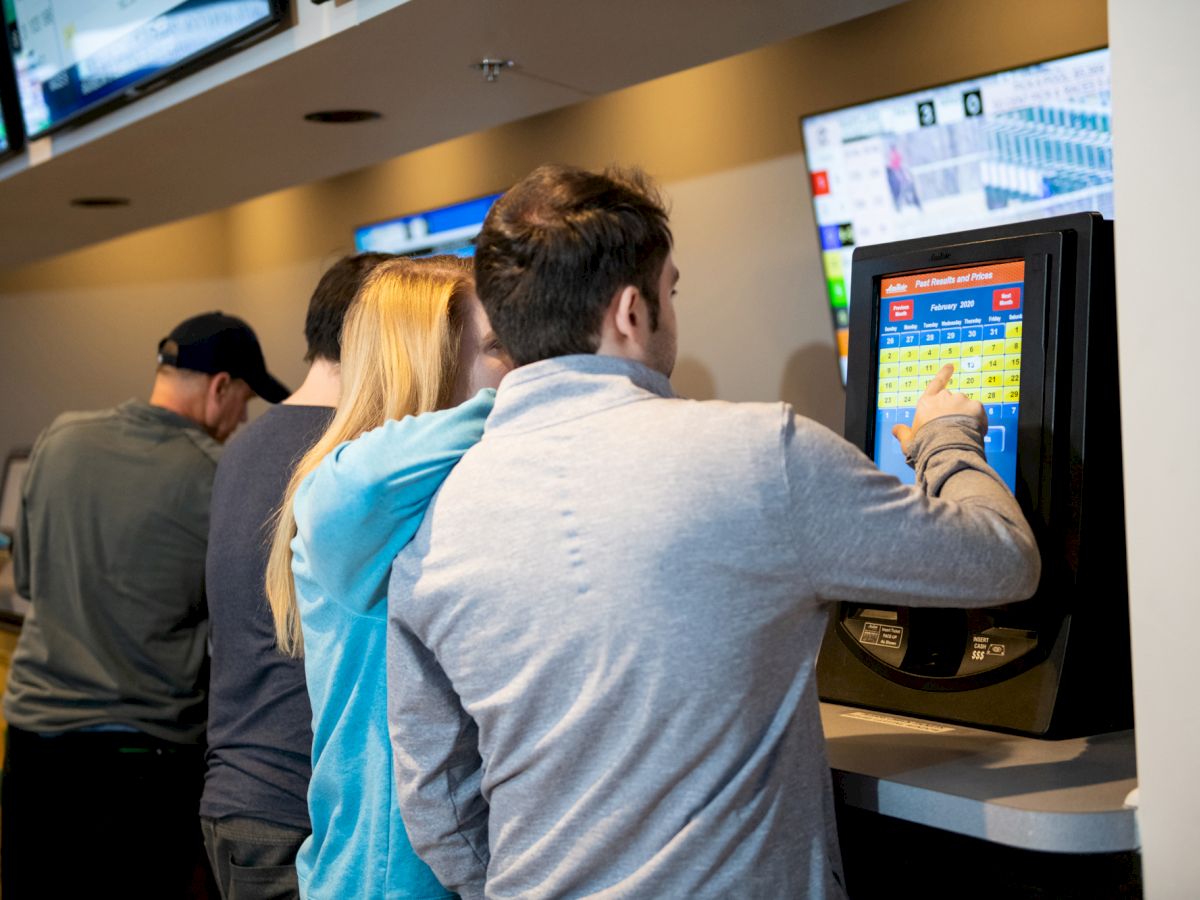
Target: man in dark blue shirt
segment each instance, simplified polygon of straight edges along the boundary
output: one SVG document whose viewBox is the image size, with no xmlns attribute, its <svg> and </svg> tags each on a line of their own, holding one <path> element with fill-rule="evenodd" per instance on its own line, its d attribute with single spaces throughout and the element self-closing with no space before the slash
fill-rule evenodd
<svg viewBox="0 0 1200 900">
<path fill-rule="evenodd" d="M 311 714 L 302 661 L 288 658 L 276 649 L 274 628 L 263 585 L 273 518 L 295 465 L 328 426 L 339 394 L 340 335 L 343 319 L 366 275 L 388 255 L 372 253 L 343 258 L 324 274 L 310 301 L 305 325 L 310 370 L 300 389 L 248 426 L 227 449 L 219 464 L 213 488 L 207 563 L 207 585 L 212 651 L 206 780 L 200 810 L 206 848 L 223 897 L 239 896 L 238 884 L 273 885 L 271 896 L 298 896 L 295 868 L 295 854 L 310 831 L 307 792 L 311 769 Z"/>
</svg>

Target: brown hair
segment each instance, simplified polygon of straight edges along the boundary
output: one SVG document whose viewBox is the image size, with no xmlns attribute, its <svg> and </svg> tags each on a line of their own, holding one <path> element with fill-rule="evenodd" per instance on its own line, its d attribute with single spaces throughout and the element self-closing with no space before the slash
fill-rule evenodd
<svg viewBox="0 0 1200 900">
<path fill-rule="evenodd" d="M 610 169 L 601 174 L 561 165 L 548 165 L 538 168 L 507 192 L 492 208 L 476 241 L 475 274 L 478 293 L 495 331 L 517 366 L 556 356 L 596 352 L 603 315 L 615 293 L 627 286 L 635 286 L 647 302 L 651 327 L 657 329 L 659 306 L 657 281 L 672 244 L 667 211 L 652 181 L 639 170 Z"/>
</svg>

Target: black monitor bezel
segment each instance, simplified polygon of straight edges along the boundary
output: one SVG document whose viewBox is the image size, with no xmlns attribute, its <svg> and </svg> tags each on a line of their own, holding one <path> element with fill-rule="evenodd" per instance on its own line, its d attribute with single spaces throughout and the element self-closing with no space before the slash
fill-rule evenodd
<svg viewBox="0 0 1200 900">
<path fill-rule="evenodd" d="M 1047 313 L 1058 292 L 1063 239 L 1061 233 L 1038 231 L 1024 236 L 955 244 L 938 244 L 943 238 L 931 238 L 928 247 L 879 256 L 855 256 L 851 303 L 851 336 L 848 361 L 845 437 L 873 459 L 879 359 L 878 334 L 881 310 L 880 284 L 883 278 L 914 273 L 1007 261 L 1024 260 L 1023 322 L 1021 381 L 1022 389 L 1018 420 L 1016 496 L 1025 511 L 1044 525 L 1049 519 L 1051 461 L 1044 457 L 1052 451 L 1051 424 L 1046 419 L 1046 383 Z"/>
<path fill-rule="evenodd" d="M 3 124 L 8 147 L 0 150 L 0 162 L 18 156 L 24 148 L 25 138 L 23 113 L 16 86 L 16 82 L 12 64 L 11 54 L 7 52 L 0 52 L 0 115 L 3 119 Z"/>
<path fill-rule="evenodd" d="M 268 12 L 261 20 L 184 59 L 128 85 L 123 89 L 94 102 L 36 132 L 30 130 L 25 119 L 24 108 L 18 97 L 15 117 L 21 120 L 21 131 L 26 143 L 92 121 L 234 54 L 247 45 L 263 39 L 279 29 L 290 6 L 290 0 L 267 0 Z M 7 65 L 12 73 L 15 87 L 15 61 L 6 40 L 5 54 L 8 58 Z M 4 19 L 0 15 L 0 25 L 4 25 Z"/>
</svg>

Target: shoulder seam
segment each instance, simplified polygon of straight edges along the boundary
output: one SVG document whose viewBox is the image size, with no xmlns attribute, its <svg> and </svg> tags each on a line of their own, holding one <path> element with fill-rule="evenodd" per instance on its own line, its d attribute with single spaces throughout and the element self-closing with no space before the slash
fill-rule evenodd
<svg viewBox="0 0 1200 900">
<path fill-rule="evenodd" d="M 194 428 L 186 427 L 182 430 L 188 439 L 214 466 L 219 462 L 220 454 L 220 448 L 212 438 Z"/>
</svg>

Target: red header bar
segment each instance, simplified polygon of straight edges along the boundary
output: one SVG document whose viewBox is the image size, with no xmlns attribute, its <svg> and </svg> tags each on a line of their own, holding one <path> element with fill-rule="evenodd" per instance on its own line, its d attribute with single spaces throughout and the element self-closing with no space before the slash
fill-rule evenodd
<svg viewBox="0 0 1200 900">
<path fill-rule="evenodd" d="M 1024 259 L 984 265 L 940 270 L 885 278 L 881 280 L 881 298 L 884 303 L 911 296 L 975 287 L 985 287 L 989 285 L 1008 285 L 1024 282 Z M 1007 309 L 1019 307 L 1021 291 L 1017 290 L 1017 307 L 1004 306 L 995 309 Z"/>
</svg>

